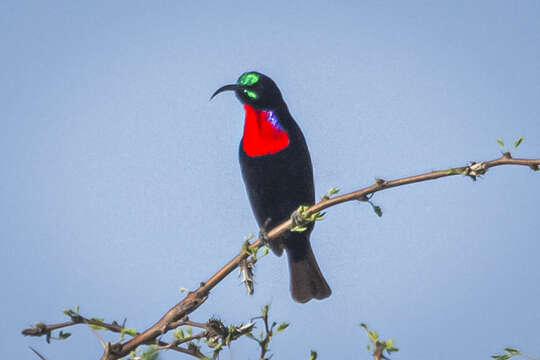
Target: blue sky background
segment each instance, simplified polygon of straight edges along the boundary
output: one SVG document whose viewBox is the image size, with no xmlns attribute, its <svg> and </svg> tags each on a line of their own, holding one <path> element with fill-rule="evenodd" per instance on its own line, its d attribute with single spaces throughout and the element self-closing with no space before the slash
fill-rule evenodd
<svg viewBox="0 0 540 360">
<path fill-rule="evenodd" d="M 194 288 L 238 252 L 244 235 L 257 230 L 240 175 L 236 151 L 243 127 L 243 110 L 232 94 L 224 94 L 210 103 L 207 98 L 220 86 L 233 82 L 245 70 L 259 70 L 275 79 L 307 139 L 312 153 L 318 197 L 334 185 L 346 192 L 371 184 L 375 177 L 396 178 L 500 156 L 496 137 L 509 143 L 521 136 L 526 137 L 515 157 L 540 157 L 540 2 L 535 1 L 297 2 L 267 2 L 124 1 L 62 2 L 3 1 L 0 5 L 0 99 L 2 127 L 0 134 L 0 271 L 3 288 L 0 329 L 3 355 L 6 359 L 37 359 L 28 349 L 29 344 L 51 359 L 97 359 L 103 351 L 92 333 L 83 327 L 75 328 L 71 339 L 47 345 L 43 339 L 21 337 L 20 331 L 35 321 L 58 322 L 65 320 L 60 310 L 80 304 L 82 314 L 120 321 L 127 316 L 127 326 L 146 329 L 182 297 L 179 288 Z M 369 358 L 361 322 L 366 322 L 384 337 L 394 337 L 400 350 L 392 359 L 485 359 L 508 345 L 540 356 L 539 175 L 522 167 L 499 167 L 475 183 L 461 176 L 384 191 L 373 198 L 385 213 L 379 219 L 365 203 L 350 203 L 331 209 L 313 233 L 312 243 L 321 267 L 334 292 L 329 300 L 298 304 L 289 298 L 287 260 L 270 255 L 257 265 L 255 296 L 247 296 L 235 274 L 224 280 L 191 319 L 201 321 L 217 315 L 227 323 L 246 321 L 270 302 L 272 319 L 291 321 L 291 326 L 271 343 L 277 359 L 308 359 L 310 348 L 319 351 L 320 359 Z M 236 343 L 223 359 L 257 359 L 256 345 L 247 339 Z M 163 353 L 163 359 L 186 358 L 178 353 Z"/>
</svg>

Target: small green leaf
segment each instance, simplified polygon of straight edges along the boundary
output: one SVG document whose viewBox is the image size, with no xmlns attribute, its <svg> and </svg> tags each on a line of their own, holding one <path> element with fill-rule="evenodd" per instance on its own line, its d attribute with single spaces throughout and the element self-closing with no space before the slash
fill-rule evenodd
<svg viewBox="0 0 540 360">
<path fill-rule="evenodd" d="M 368 336 L 371 342 L 375 344 L 377 341 L 379 337 L 378 333 L 377 332 L 372 330 L 368 330 Z"/>
<path fill-rule="evenodd" d="M 259 249 L 259 248 L 260 247 L 256 246 L 252 248 L 251 249 L 250 251 L 251 255 L 252 255 L 256 257 L 257 253 Z"/>
<path fill-rule="evenodd" d="M 191 337 L 193 335 L 193 331 L 191 326 L 187 326 L 186 329 L 186 330 L 188 337 Z"/>
<path fill-rule="evenodd" d="M 180 292 L 183 293 L 188 292 L 188 289 L 183 287 L 181 289 L 180 287 Z"/>
<path fill-rule="evenodd" d="M 277 333 L 278 333 L 286 329 L 289 325 L 290 324 L 286 322 L 282 322 L 277 328 Z"/>
<path fill-rule="evenodd" d="M 152 345 L 147 347 L 147 351 L 143 352 L 141 359 L 144 360 L 157 360 L 159 355 L 159 351 L 156 346 Z"/>
<path fill-rule="evenodd" d="M 335 187 L 331 187 L 328 192 L 328 193 L 330 196 L 339 193 L 340 189 Z"/>
<path fill-rule="evenodd" d="M 289 231 L 294 232 L 303 232 L 307 230 L 307 227 L 303 226 L 296 226 L 294 227 Z"/>
<path fill-rule="evenodd" d="M 185 338 L 185 335 L 182 328 L 180 328 L 176 330 L 173 334 L 174 338 L 177 339 L 181 339 Z"/>
<path fill-rule="evenodd" d="M 267 246 L 263 247 L 261 258 L 263 256 L 265 256 L 269 253 L 269 249 L 270 250 L 268 246 Z"/>
<path fill-rule="evenodd" d="M 321 197 L 321 200 L 324 201 L 329 200 L 333 195 L 337 194 L 340 190 L 340 189 L 335 187 L 331 187 L 326 194 Z"/>
<path fill-rule="evenodd" d="M 494 359 L 499 360 L 507 360 L 511 358 L 513 356 L 510 354 L 504 354 L 502 355 L 494 355 L 490 356 Z"/>
<path fill-rule="evenodd" d="M 71 309 L 64 309 L 62 312 L 66 315 L 70 317 L 74 317 L 79 316 L 79 313 L 78 312 Z"/>
<path fill-rule="evenodd" d="M 265 305 L 261 310 L 261 312 L 263 317 L 267 317 L 269 308 L 269 305 Z"/>
<path fill-rule="evenodd" d="M 88 324 L 90 328 L 94 329 L 95 330 L 103 330 L 106 329 L 102 326 L 95 324 Z M 96 318 L 94 317 L 90 319 L 91 321 L 100 322 L 104 322 L 104 319 L 102 318 Z"/>
<path fill-rule="evenodd" d="M 523 136 L 521 137 L 517 140 L 514 143 L 514 148 L 517 149 L 519 145 L 523 142 L 524 139 Z"/>
<path fill-rule="evenodd" d="M 367 330 L 368 330 L 368 328 L 367 324 L 364 323 L 360 323 L 360 326 Z"/>
<path fill-rule="evenodd" d="M 388 353 L 395 352 L 399 351 L 399 349 L 394 346 L 394 340 L 392 339 L 390 339 L 385 341 L 385 348 Z"/>
<path fill-rule="evenodd" d="M 232 339 L 232 336 L 235 331 L 235 326 L 233 325 L 229 325 L 227 335 L 225 341 L 225 345 L 229 345 Z"/>
<path fill-rule="evenodd" d="M 518 355 L 520 354 L 520 350 L 514 348 L 507 347 L 507 348 L 503 349 L 507 352 L 513 355 Z"/>
<path fill-rule="evenodd" d="M 241 250 L 242 252 L 246 254 L 249 254 L 249 245 L 250 245 L 248 240 L 246 240 L 242 243 Z"/>
<path fill-rule="evenodd" d="M 315 350 L 311 350 L 310 355 L 310 359 L 308 360 L 316 360 L 318 356 L 317 352 Z"/>
<path fill-rule="evenodd" d="M 121 331 L 121 333 L 127 334 L 133 337 L 134 337 L 138 334 L 137 333 L 136 329 L 130 328 L 123 328 Z"/>
<path fill-rule="evenodd" d="M 382 207 L 374 205 L 376 206 L 373 206 L 373 209 L 375 213 L 376 213 L 378 217 L 382 217 L 383 213 L 381 208 Z"/>
<path fill-rule="evenodd" d="M 58 335 L 60 339 L 66 339 L 70 337 L 71 335 L 71 333 L 67 332 L 60 331 Z"/>
<path fill-rule="evenodd" d="M 319 212 L 313 215 L 314 219 L 314 221 L 319 221 L 324 220 L 324 217 L 326 213 L 324 212 Z"/>
<path fill-rule="evenodd" d="M 502 139 L 498 138 L 496 140 L 500 147 L 504 149 L 505 145 Z"/>
</svg>

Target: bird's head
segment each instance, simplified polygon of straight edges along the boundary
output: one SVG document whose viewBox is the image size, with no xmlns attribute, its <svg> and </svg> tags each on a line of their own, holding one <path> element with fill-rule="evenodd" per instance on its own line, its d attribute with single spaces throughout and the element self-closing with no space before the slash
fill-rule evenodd
<svg viewBox="0 0 540 360">
<path fill-rule="evenodd" d="M 282 96 L 277 86 L 272 79 L 265 75 L 258 72 L 250 71 L 252 72 L 246 72 L 241 75 L 235 84 L 226 85 L 220 88 L 212 95 L 211 99 L 215 97 L 218 94 L 225 91 L 234 91 L 237 97 L 241 103 L 249 105 L 256 109 L 265 110 L 272 110 L 278 108 L 283 102 Z"/>
</svg>

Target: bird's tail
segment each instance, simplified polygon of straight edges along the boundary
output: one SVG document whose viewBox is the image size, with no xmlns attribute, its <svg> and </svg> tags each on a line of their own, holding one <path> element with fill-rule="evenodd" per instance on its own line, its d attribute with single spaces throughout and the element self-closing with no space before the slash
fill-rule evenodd
<svg viewBox="0 0 540 360">
<path fill-rule="evenodd" d="M 319 299 L 328 298 L 331 294 L 331 290 L 320 270 L 312 250 L 309 240 L 307 238 L 306 245 L 301 247 L 301 252 L 298 248 L 294 249 L 288 248 L 287 252 L 289 264 L 290 276 L 290 290 L 294 300 L 301 303 L 305 303 L 314 298 Z"/>
</svg>

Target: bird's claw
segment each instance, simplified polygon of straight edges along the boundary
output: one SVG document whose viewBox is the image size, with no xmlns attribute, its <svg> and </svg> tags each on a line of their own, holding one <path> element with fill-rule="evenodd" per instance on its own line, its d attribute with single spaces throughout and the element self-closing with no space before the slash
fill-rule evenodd
<svg viewBox="0 0 540 360">
<path fill-rule="evenodd" d="M 264 245 L 270 246 L 271 244 L 271 240 L 268 236 L 267 228 L 271 221 L 271 218 L 267 218 L 264 223 L 260 229 L 259 233 L 259 237 L 262 241 Z"/>
<path fill-rule="evenodd" d="M 303 226 L 305 223 L 305 219 L 301 210 L 300 209 L 296 209 L 291 215 L 290 220 L 291 218 L 292 226 L 293 228 L 299 226 Z"/>
</svg>

